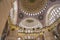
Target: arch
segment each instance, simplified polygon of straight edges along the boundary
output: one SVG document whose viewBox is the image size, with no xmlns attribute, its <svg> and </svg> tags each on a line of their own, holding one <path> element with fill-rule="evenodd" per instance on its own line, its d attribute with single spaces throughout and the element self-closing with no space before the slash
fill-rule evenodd
<svg viewBox="0 0 60 40">
<path fill-rule="evenodd" d="M 20 27 L 21 25 L 21 27 L 30 29 L 33 28 L 39 28 L 37 27 L 42 28 L 43 28 L 43 26 L 40 21 L 34 18 L 26 18 L 22 20 L 19 24 Z"/>
<path fill-rule="evenodd" d="M 56 4 L 54 5 L 48 9 L 46 16 L 46 26 L 48 26 L 55 22 L 60 16 L 60 4 Z"/>
</svg>

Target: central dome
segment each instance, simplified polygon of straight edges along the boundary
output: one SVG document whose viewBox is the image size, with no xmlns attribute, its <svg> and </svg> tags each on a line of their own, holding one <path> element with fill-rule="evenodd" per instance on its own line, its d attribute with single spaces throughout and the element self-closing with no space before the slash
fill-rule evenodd
<svg viewBox="0 0 60 40">
<path fill-rule="evenodd" d="M 46 6 L 47 0 L 20 0 L 20 9 L 25 12 L 28 13 L 38 13 L 40 11 Z"/>
</svg>

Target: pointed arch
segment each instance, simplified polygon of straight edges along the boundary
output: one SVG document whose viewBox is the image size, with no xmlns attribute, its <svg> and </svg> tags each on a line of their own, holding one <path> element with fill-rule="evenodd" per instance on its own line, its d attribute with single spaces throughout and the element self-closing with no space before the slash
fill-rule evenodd
<svg viewBox="0 0 60 40">
<path fill-rule="evenodd" d="M 48 10 L 46 16 L 46 26 L 48 26 L 54 23 L 60 16 L 60 4 L 56 4 L 54 5 L 50 8 Z"/>
</svg>

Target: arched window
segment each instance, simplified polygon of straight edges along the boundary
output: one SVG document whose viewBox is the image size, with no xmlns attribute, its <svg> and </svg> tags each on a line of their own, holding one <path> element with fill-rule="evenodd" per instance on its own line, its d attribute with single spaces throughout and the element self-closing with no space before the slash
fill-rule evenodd
<svg viewBox="0 0 60 40">
<path fill-rule="evenodd" d="M 60 15 L 60 4 L 55 4 L 57 5 L 53 5 L 47 12 L 46 19 L 46 25 L 48 26 L 52 24 L 58 19 L 59 19 Z"/>
</svg>

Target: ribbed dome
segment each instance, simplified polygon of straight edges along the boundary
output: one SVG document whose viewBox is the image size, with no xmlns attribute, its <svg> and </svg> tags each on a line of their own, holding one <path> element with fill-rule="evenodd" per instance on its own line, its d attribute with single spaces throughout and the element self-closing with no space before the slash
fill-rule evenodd
<svg viewBox="0 0 60 40">
<path fill-rule="evenodd" d="M 47 0 L 20 0 L 20 6 L 22 7 L 20 7 L 22 11 L 26 12 L 27 13 L 33 13 L 31 14 L 35 13 L 38 13 L 40 11 L 46 6 Z"/>
</svg>

